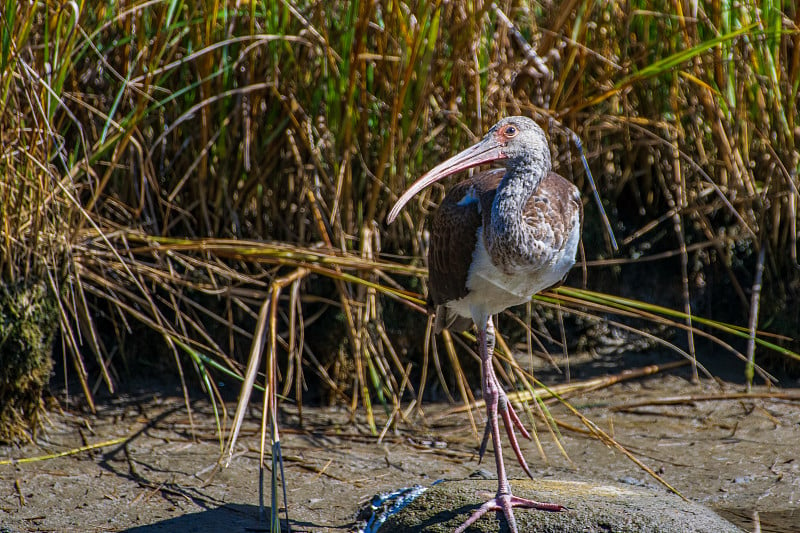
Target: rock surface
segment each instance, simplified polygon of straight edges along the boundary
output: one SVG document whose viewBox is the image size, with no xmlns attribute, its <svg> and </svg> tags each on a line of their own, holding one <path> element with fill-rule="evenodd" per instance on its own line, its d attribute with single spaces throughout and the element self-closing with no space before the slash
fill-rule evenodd
<svg viewBox="0 0 800 533">
<path fill-rule="evenodd" d="M 620 484 L 601 484 L 589 482 L 549 480 L 512 480 L 512 489 L 517 496 L 563 504 L 570 510 L 556 513 L 515 508 L 515 515 L 520 532 L 553 533 L 579 532 L 652 533 L 738 533 L 742 531 L 702 505 L 684 500 L 671 493 Z M 465 480 L 444 482 L 432 487 L 404 509 L 387 520 L 380 529 L 379 533 L 451 532 L 496 491 L 496 480 Z M 507 523 L 500 513 L 489 512 L 469 528 L 468 532 L 489 532 L 508 531 Z"/>
</svg>

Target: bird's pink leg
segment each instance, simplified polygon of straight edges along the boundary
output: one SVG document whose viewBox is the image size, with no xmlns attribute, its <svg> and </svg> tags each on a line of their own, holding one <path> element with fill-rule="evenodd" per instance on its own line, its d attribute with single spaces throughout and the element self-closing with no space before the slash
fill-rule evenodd
<svg viewBox="0 0 800 533">
<path fill-rule="evenodd" d="M 496 377 L 492 364 L 494 341 L 494 330 L 491 318 L 489 318 L 483 327 L 479 327 L 478 340 L 482 369 L 482 383 L 483 395 L 487 410 L 488 432 L 491 436 L 494 449 L 498 480 L 498 490 L 495 497 L 486 502 L 467 519 L 454 533 L 461 533 L 488 511 L 503 511 L 511 533 L 518 533 L 513 508 L 518 507 L 550 511 L 560 511 L 566 509 L 558 504 L 537 502 L 533 500 L 516 497 L 512 493 L 505 469 L 500 442 L 500 435 L 497 416 L 501 396 L 504 400 L 505 408 L 502 415 L 510 438 L 515 443 L 512 424 L 521 427 L 521 423 L 511 407 Z M 517 444 L 515 453 L 529 475 L 530 474 Z"/>
<path fill-rule="evenodd" d="M 532 440 L 531 435 L 523 425 L 499 383 L 500 382 L 496 382 L 496 386 L 499 392 L 498 407 L 498 411 L 503 420 L 505 429 L 508 436 L 510 445 L 516 456 L 519 464 L 530 478 L 534 478 L 522 454 L 514 429 L 515 426 L 526 439 Z M 487 419 L 484 434 L 479 452 L 479 465 L 485 453 L 491 431 L 490 424 L 490 420 Z"/>
<path fill-rule="evenodd" d="M 497 379 L 492 366 L 491 377 L 494 379 L 496 388 L 499 394 L 498 403 L 498 411 L 502 417 L 510 445 L 516 456 L 519 464 L 530 478 L 534 478 L 522 454 L 516 435 L 513 430 L 515 426 L 527 440 L 532 440 L 531 436 L 520 420 L 502 387 Z M 489 356 L 490 362 L 493 355 L 495 339 L 493 323 L 491 317 L 487 320 L 486 345 L 486 350 Z M 487 418 L 485 429 L 479 453 L 479 465 L 482 460 L 487 446 L 489 437 L 491 433 L 490 424 L 490 419 Z"/>
</svg>

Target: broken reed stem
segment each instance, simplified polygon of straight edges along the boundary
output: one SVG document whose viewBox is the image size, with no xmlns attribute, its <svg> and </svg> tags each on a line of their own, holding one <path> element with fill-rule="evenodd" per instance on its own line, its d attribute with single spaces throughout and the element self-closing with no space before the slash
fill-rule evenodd
<svg viewBox="0 0 800 533">
<path fill-rule="evenodd" d="M 273 282 L 270 292 L 268 317 L 268 354 L 266 364 L 266 384 L 263 399 L 259 459 L 259 517 L 262 521 L 265 514 L 263 493 L 264 464 L 266 432 L 268 425 L 270 430 L 272 458 L 271 479 L 271 498 L 270 531 L 279 531 L 278 517 L 276 457 L 274 451 L 276 443 L 279 442 L 279 434 L 276 429 L 276 415 L 275 406 L 277 402 L 275 388 L 277 384 L 275 369 L 276 325 L 277 303 L 281 288 Z"/>
<path fill-rule="evenodd" d="M 0 465 L 15 465 L 49 460 L 94 450 L 104 447 L 115 446 L 122 445 L 137 435 L 135 433 L 130 435 L 80 447 L 41 456 L 28 457 L 19 459 L 14 459 L 0 460 Z"/>
<path fill-rule="evenodd" d="M 433 338 L 434 334 L 433 331 L 434 317 L 432 314 L 428 314 L 423 347 L 423 359 L 421 367 L 421 371 L 420 384 L 417 396 L 416 407 L 416 413 L 421 416 L 422 412 L 422 403 L 425 386 L 427 379 L 427 375 L 430 353 L 430 348 L 435 342 Z"/>
<path fill-rule="evenodd" d="M 287 525 L 289 521 L 285 479 L 281 455 L 280 440 L 277 417 L 277 355 L 276 351 L 277 339 L 277 306 L 282 288 L 288 285 L 293 285 L 309 273 L 307 269 L 299 268 L 292 273 L 272 282 L 270 292 L 268 318 L 269 346 L 267 358 L 267 384 L 265 388 L 262 415 L 259 466 L 259 516 L 264 517 L 263 498 L 263 479 L 266 432 L 267 425 L 270 431 L 272 468 L 271 469 L 271 514 L 270 527 L 272 531 L 280 531 L 277 485 L 278 470 L 280 470 Z M 245 407 L 240 404 L 237 408 L 237 414 L 240 407 Z"/>
<path fill-rule="evenodd" d="M 692 365 L 692 382 L 698 383 L 699 379 L 694 340 L 688 274 L 688 255 L 684 233 L 683 217 L 681 213 L 685 206 L 685 196 L 682 184 L 680 158 L 679 151 L 672 143 L 672 166 L 674 181 L 671 187 L 659 166 L 655 167 L 657 177 L 668 206 L 672 215 L 673 228 L 679 246 L 680 254 L 682 298 L 684 305 L 684 318 L 687 334 L 687 347 Z"/>
<path fill-rule="evenodd" d="M 434 365 L 443 391 L 449 403 L 455 403 L 455 399 L 452 395 L 447 385 L 447 381 L 444 376 L 440 359 L 438 355 L 438 349 L 435 335 L 432 336 L 432 350 Z"/>
<path fill-rule="evenodd" d="M 689 284 L 688 269 L 688 258 L 682 213 L 687 207 L 686 188 L 680 158 L 680 152 L 677 142 L 677 134 L 672 131 L 672 164 L 674 180 L 674 186 L 678 197 L 675 203 L 678 209 L 673 214 L 674 227 L 680 247 L 682 295 L 684 302 L 685 321 L 687 328 L 687 337 L 688 351 L 691 357 L 692 365 L 692 381 L 698 383 L 699 379 L 692 323 L 692 313 Z"/>
<path fill-rule="evenodd" d="M 682 218 L 677 212 L 674 216 L 676 235 L 679 241 L 681 264 L 681 278 L 682 296 L 684 303 L 685 324 L 686 324 L 688 351 L 691 357 L 692 371 L 692 380 L 695 384 L 699 382 L 698 368 L 696 356 L 692 319 L 692 312 L 689 287 L 688 272 L 688 254 L 686 249 L 686 245 L 682 229 L 683 227 Z"/>
<path fill-rule="evenodd" d="M 757 262 L 751 296 L 751 300 L 749 322 L 749 337 L 747 345 L 747 361 L 745 370 L 745 374 L 747 382 L 747 392 L 751 391 L 754 375 L 755 361 L 754 363 L 755 349 L 755 341 L 757 329 L 762 285 L 763 270 L 765 258 L 766 240 L 761 242 Z"/>
<path fill-rule="evenodd" d="M 286 276 L 273 280 L 270 286 L 269 296 L 263 303 L 260 310 L 253 336 L 253 340 L 235 414 L 232 423 L 225 466 L 229 465 L 253 389 L 269 325 L 270 341 L 270 351 L 274 352 L 276 340 L 273 336 L 277 329 L 272 329 L 275 324 L 271 318 L 273 306 L 277 307 L 277 302 L 282 288 L 305 277 L 310 271 L 304 268 L 299 268 Z M 272 369 L 268 369 L 268 382 L 265 391 L 265 398 L 275 392 L 275 388 L 269 389 L 271 379 L 273 375 Z M 269 354 L 271 365 L 276 364 L 277 359 L 271 354 Z M 265 439 L 264 432 L 266 428 L 262 427 L 262 440 Z M 263 415 L 266 416 L 266 409 Z"/>
<path fill-rule="evenodd" d="M 796 402 L 800 401 L 800 393 L 794 392 L 735 392 L 731 393 L 704 394 L 668 397 L 629 402 L 609 407 L 614 411 L 623 411 L 640 407 L 657 406 L 688 405 L 701 402 L 741 400 L 754 400 L 758 399 L 769 400 L 776 400 Z"/>
</svg>

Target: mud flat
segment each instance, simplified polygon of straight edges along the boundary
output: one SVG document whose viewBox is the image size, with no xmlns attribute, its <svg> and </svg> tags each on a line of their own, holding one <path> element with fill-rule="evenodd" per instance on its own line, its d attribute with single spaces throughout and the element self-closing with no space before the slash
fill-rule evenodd
<svg viewBox="0 0 800 533">
<path fill-rule="evenodd" d="M 34 458 L 121 439 L 115 444 L 48 460 L 0 465 L 0 531 L 133 532 L 241 531 L 258 525 L 257 473 L 259 438 L 257 413 L 246 423 L 241 444 L 228 469 L 215 468 L 221 448 L 210 406 L 203 398 L 194 402 L 191 424 L 181 397 L 149 393 L 105 402 L 96 416 L 67 410 L 62 414 L 51 413 L 48 428 L 31 445 L 0 447 L 0 461 Z M 800 523 L 800 462 L 796 455 L 800 435 L 800 403 L 797 389 L 783 389 L 784 397 L 768 397 L 774 390 L 757 389 L 763 398 L 726 398 L 717 384 L 708 380 L 696 386 L 677 376 L 658 376 L 569 397 L 571 402 L 689 499 L 711 508 L 746 531 L 754 531 L 756 519 L 764 533 L 797 531 Z M 429 486 L 439 479 L 463 480 L 473 476 L 492 478 L 492 464 L 477 465 L 478 440 L 465 413 L 452 413 L 454 405 L 428 404 L 423 417 L 389 432 L 379 444 L 359 419 L 353 425 L 346 409 L 304 407 L 302 428 L 291 405 L 284 409 L 282 423 L 290 518 L 295 531 L 352 531 L 358 527 L 360 509 L 377 493 L 414 485 Z M 579 479 L 665 492 L 659 484 L 620 453 L 566 426 L 561 427 L 561 443 L 568 458 L 558 450 L 545 426 L 537 424 L 545 462 L 534 443 L 523 442 L 523 450 L 536 477 L 548 483 Z M 581 423 L 554 403 L 552 413 L 570 427 L 581 429 Z M 452 509 L 466 514 L 479 500 L 474 490 L 463 491 L 469 502 Z M 525 477 L 512 455 L 506 458 L 513 479 Z M 494 493 L 494 481 L 485 479 L 486 491 Z M 741 392 L 739 385 L 729 385 L 724 391 Z M 480 429 L 483 415 L 476 413 L 476 423 Z M 538 513 L 520 510 L 517 517 Z M 485 522 L 499 523 L 491 516 Z"/>
</svg>

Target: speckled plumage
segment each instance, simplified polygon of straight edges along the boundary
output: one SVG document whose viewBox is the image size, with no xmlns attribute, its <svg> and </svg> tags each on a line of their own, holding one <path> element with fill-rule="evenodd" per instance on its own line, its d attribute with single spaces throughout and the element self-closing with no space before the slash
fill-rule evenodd
<svg viewBox="0 0 800 533">
<path fill-rule="evenodd" d="M 502 418 L 512 448 L 520 465 L 532 477 L 514 433 L 514 427 L 525 437 L 530 438 L 498 380 L 492 363 L 495 338 L 492 315 L 512 306 L 528 301 L 533 294 L 561 281 L 573 265 L 580 237 L 582 206 L 577 189 L 572 184 L 551 171 L 550 153 L 544 133 L 536 123 L 525 117 L 508 117 L 495 124 L 481 141 L 436 166 L 413 183 L 400 197 L 386 219 L 391 223 L 405 204 L 422 189 L 444 177 L 486 163 L 501 162 L 506 168 L 480 173 L 452 188 L 433 218 L 429 254 L 429 297 L 436 314 L 436 332 L 446 328 L 457 331 L 467 329 L 470 320 L 476 324 L 482 380 L 482 392 L 486 403 L 487 421 L 480 453 L 481 458 L 491 437 L 498 477 L 498 494 L 479 507 L 454 533 L 462 533 L 488 511 L 503 511 L 511 533 L 518 533 L 513 508 L 517 507 L 557 512 L 564 510 L 563 506 L 513 496 L 506 472 L 501 447 L 498 416 Z"/>
<path fill-rule="evenodd" d="M 507 170 L 493 169 L 475 175 L 451 188 L 431 220 L 431 237 L 428 257 L 429 271 L 429 302 L 437 317 L 436 332 L 446 328 L 457 331 L 468 329 L 473 319 L 469 310 L 475 299 L 486 300 L 486 295 L 474 294 L 479 287 L 479 277 L 494 277 L 489 283 L 496 285 L 500 278 L 521 276 L 525 279 L 515 284 L 524 294 L 509 293 L 504 299 L 502 290 L 490 298 L 488 313 L 492 314 L 527 300 L 534 294 L 562 281 L 574 263 L 581 226 L 582 208 L 578 188 L 562 177 L 550 170 L 527 198 L 518 213 L 507 213 L 512 220 L 493 224 L 492 217 L 500 210 L 494 204 L 498 188 Z M 476 270 L 481 263 L 478 246 L 483 246 L 494 267 L 505 277 L 485 267 L 481 273 Z"/>
</svg>

